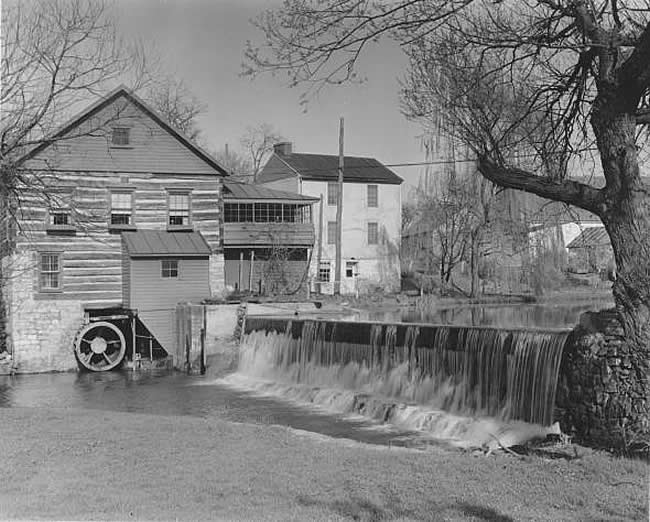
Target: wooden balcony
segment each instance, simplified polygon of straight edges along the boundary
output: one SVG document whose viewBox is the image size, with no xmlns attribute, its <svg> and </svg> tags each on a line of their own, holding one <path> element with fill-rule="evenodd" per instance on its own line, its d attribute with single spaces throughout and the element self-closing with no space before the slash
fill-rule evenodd
<svg viewBox="0 0 650 522">
<path fill-rule="evenodd" d="M 313 223 L 268 223 L 223 223 L 224 232 L 223 241 L 224 247 L 274 247 L 313 247 L 315 240 L 315 235 Z"/>
</svg>

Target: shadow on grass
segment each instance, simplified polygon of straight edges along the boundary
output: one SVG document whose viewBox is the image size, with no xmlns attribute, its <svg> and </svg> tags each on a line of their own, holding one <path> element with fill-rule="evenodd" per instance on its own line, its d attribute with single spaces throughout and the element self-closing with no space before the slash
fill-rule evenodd
<svg viewBox="0 0 650 522">
<path fill-rule="evenodd" d="M 480 521 L 501 522 L 512 522 L 515 520 L 508 516 L 504 515 L 489 507 L 479 506 L 463 502 L 456 504 L 455 508 L 464 515 Z"/>
<path fill-rule="evenodd" d="M 302 495 L 297 498 L 297 502 L 304 506 L 315 507 L 334 512 L 339 516 L 357 521 L 372 521 L 393 520 L 402 518 L 421 519 L 421 511 L 402 509 L 400 500 L 392 499 L 386 503 L 391 507 L 384 507 L 362 498 L 354 497 L 344 500 L 338 500 L 328 501 Z"/>
<path fill-rule="evenodd" d="M 406 509 L 401 505 L 401 501 L 395 495 L 389 495 L 383 507 L 364 498 L 354 497 L 344 500 L 327 501 L 302 495 L 296 498 L 298 503 L 304 506 L 315 507 L 334 512 L 341 517 L 357 521 L 370 521 L 374 522 L 405 519 L 414 520 L 448 520 L 449 515 L 454 512 L 462 515 L 463 519 L 496 522 L 514 522 L 512 518 L 504 515 L 489 507 L 475 505 L 465 502 L 443 505 L 430 500 L 418 509 Z"/>
</svg>

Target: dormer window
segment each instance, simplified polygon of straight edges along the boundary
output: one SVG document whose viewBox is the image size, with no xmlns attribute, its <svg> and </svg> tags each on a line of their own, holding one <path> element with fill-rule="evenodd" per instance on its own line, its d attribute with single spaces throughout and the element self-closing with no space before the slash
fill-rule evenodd
<svg viewBox="0 0 650 522">
<path fill-rule="evenodd" d="M 130 129 L 127 127 L 114 127 L 112 130 L 112 135 L 111 142 L 112 146 L 121 147 L 130 146 Z"/>
</svg>

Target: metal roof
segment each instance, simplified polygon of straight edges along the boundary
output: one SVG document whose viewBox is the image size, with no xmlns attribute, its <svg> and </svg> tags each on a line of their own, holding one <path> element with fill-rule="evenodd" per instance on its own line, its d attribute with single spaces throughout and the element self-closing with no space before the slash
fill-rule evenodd
<svg viewBox="0 0 650 522">
<path fill-rule="evenodd" d="M 276 155 L 284 162 L 292 168 L 305 180 L 334 181 L 338 180 L 338 156 L 333 155 L 292 153 L 290 154 Z M 404 180 L 374 158 L 348 156 L 344 156 L 344 182 L 372 182 L 390 184 L 401 184 Z"/>
<path fill-rule="evenodd" d="M 157 230 L 141 230 L 134 232 L 123 232 L 122 237 L 127 254 L 132 258 L 145 257 L 208 257 L 211 253 L 211 249 L 200 232 L 172 232 Z"/>
<path fill-rule="evenodd" d="M 591 227 L 586 229 L 568 245 L 567 248 L 583 248 L 601 246 L 606 246 L 610 245 L 610 240 L 605 228 L 600 226 L 598 227 Z"/>
<path fill-rule="evenodd" d="M 224 180 L 223 184 L 225 189 L 223 195 L 224 199 L 229 200 L 237 199 L 238 200 L 273 200 L 292 201 L 306 203 L 317 201 L 319 198 L 312 197 L 294 193 L 270 189 L 263 186 Z"/>
</svg>

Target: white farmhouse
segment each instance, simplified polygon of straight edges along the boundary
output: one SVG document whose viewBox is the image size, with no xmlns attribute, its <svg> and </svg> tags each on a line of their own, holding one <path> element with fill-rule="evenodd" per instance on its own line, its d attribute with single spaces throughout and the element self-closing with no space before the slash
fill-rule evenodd
<svg viewBox="0 0 650 522">
<path fill-rule="evenodd" d="M 342 213 L 342 257 L 341 294 L 365 293 L 374 291 L 395 292 L 400 289 L 400 263 L 399 254 L 401 219 L 401 187 L 402 179 L 374 158 L 344 156 L 343 206 Z M 314 290 L 324 293 L 332 293 L 334 289 L 335 271 L 335 249 L 338 178 L 338 156 L 332 155 L 293 153 L 291 143 L 276 143 L 273 154 L 259 174 L 257 182 L 271 188 L 321 198 L 320 208 L 314 208 L 314 224 L 316 231 L 316 244 L 311 256 L 311 273 Z"/>
</svg>

